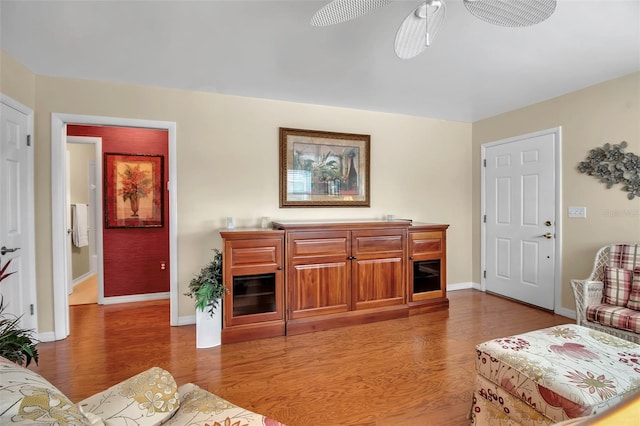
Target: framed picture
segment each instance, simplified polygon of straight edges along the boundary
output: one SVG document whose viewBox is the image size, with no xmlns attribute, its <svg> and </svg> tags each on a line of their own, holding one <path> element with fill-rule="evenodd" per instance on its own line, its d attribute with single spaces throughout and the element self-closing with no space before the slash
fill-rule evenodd
<svg viewBox="0 0 640 426">
<path fill-rule="evenodd" d="M 285 128 L 280 128 L 280 207 L 370 207 L 369 175 L 370 157 L 370 135 L 365 135 Z"/>
<path fill-rule="evenodd" d="M 163 193 L 163 185 L 164 157 L 157 155 L 148 155 L 104 153 L 104 166 L 105 228 L 155 227 L 162 227 L 164 206 Z"/>
</svg>

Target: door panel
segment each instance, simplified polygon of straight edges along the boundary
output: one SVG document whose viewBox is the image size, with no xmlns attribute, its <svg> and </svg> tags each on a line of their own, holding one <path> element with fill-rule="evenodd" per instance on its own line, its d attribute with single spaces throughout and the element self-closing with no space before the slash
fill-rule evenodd
<svg viewBox="0 0 640 426">
<path fill-rule="evenodd" d="M 29 155 L 27 143 L 27 131 L 28 119 L 26 115 L 8 105 L 1 103 L 0 120 L 0 246 L 15 250 L 0 256 L 0 263 L 4 266 L 7 262 L 12 261 L 7 271 L 15 273 L 0 283 L 0 292 L 4 298 L 7 312 L 22 317 L 20 321 L 22 327 L 35 329 L 37 325 L 31 309 L 32 303 L 35 307 L 35 298 L 34 283 L 30 268 L 29 225 L 27 218 L 31 218 L 28 200 L 32 189 L 29 184 Z"/>
<path fill-rule="evenodd" d="M 554 309 L 555 279 L 555 153 L 555 134 L 543 134 L 537 136 L 527 137 L 493 145 L 486 149 L 485 191 L 486 199 L 486 289 L 490 291 L 548 309 Z M 547 227 L 545 221 L 550 221 L 552 225 Z"/>
</svg>

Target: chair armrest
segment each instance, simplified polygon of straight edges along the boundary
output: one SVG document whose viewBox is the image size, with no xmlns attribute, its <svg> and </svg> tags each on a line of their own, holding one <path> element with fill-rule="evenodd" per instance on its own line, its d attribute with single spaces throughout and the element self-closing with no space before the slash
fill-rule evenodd
<svg viewBox="0 0 640 426">
<path fill-rule="evenodd" d="M 576 305 L 576 316 L 577 324 L 580 325 L 586 320 L 586 311 L 588 306 L 600 304 L 602 300 L 604 284 L 600 281 L 580 280 L 573 279 L 571 283 L 574 293 Z"/>
</svg>

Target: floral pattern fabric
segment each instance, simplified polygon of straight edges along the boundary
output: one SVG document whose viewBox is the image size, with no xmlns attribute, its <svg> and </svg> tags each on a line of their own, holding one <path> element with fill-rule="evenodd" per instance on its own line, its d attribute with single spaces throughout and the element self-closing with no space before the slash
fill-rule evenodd
<svg viewBox="0 0 640 426">
<path fill-rule="evenodd" d="M 0 356 L 0 424 L 51 425 L 90 425 L 91 423 L 75 405 L 53 385 L 34 372 L 5 359 Z"/>
<path fill-rule="evenodd" d="M 285 426 L 279 422 L 237 406 L 192 384 L 183 385 L 179 390 L 170 373 L 158 367 L 154 367 L 84 400 L 75 405 L 54 386 L 36 373 L 0 357 L 0 424 L 75 426 L 121 425 L 125 426 L 142 425 L 147 426 L 165 424 L 185 426 Z"/>
<path fill-rule="evenodd" d="M 90 397 L 78 403 L 84 413 L 90 413 L 108 424 L 138 425 L 142 424 L 147 425 L 159 424 L 168 419 L 179 406 L 179 396 L 176 382 L 169 372 L 158 367 L 153 367 L 106 390 Z"/>
<path fill-rule="evenodd" d="M 180 386 L 179 392 L 181 394 L 180 409 L 165 425 L 231 426 L 286 426 L 277 421 L 235 405 L 215 395 L 192 384 Z"/>
<path fill-rule="evenodd" d="M 475 424 L 494 424 L 482 422 L 497 412 L 523 425 L 542 425 L 599 413 L 640 391 L 640 345 L 610 335 L 573 324 L 568 324 L 485 342 L 476 346 L 476 368 L 478 376 L 471 416 Z M 522 403 L 533 409 L 528 415 Z M 486 409 L 487 404 L 491 406 L 491 410 Z"/>
</svg>

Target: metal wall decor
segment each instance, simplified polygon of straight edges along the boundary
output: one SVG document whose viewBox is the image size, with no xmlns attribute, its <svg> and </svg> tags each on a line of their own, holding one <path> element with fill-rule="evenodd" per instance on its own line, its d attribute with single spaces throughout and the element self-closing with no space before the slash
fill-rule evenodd
<svg viewBox="0 0 640 426">
<path fill-rule="evenodd" d="M 612 145 L 607 143 L 602 147 L 595 148 L 590 151 L 585 161 L 581 162 L 578 166 L 579 171 L 598 178 L 601 182 L 605 183 L 608 189 L 614 185 L 619 183 L 624 185 L 621 189 L 627 192 L 627 198 L 630 200 L 637 196 L 640 197 L 640 157 L 633 153 L 625 153 L 624 150 L 628 145 L 626 141 L 622 141 L 621 143 Z"/>
</svg>

